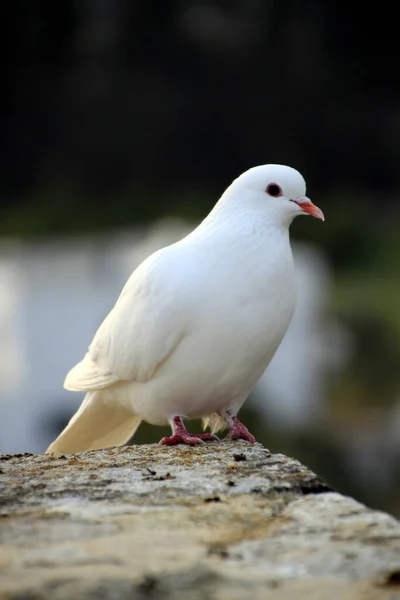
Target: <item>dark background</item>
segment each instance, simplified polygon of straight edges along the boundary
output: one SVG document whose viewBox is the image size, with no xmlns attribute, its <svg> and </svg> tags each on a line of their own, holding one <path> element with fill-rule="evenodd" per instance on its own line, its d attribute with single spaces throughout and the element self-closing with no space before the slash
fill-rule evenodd
<svg viewBox="0 0 400 600">
<path fill-rule="evenodd" d="M 248 167 L 272 161 L 292 165 L 306 176 L 310 197 L 325 210 L 326 225 L 314 228 L 306 218 L 293 231 L 294 239 L 311 238 L 323 249 L 333 269 L 335 283 L 330 308 L 354 334 L 357 349 L 341 376 L 331 382 L 329 395 L 330 421 L 305 437 L 280 437 L 278 431 L 254 431 L 271 449 L 294 453 L 340 489 L 370 503 L 400 514 L 399 446 L 384 446 L 386 421 L 400 399 L 399 282 L 400 244 L 399 208 L 400 110 L 398 91 L 398 22 L 385 2 L 371 9 L 365 4 L 253 0 L 221 1 L 159 1 L 145 0 L 49 1 L 21 0 L 3 3 L 0 22 L 3 60 L 0 127 L 0 234 L 23 239 L 102 231 L 121 226 L 146 224 L 166 214 L 201 219 L 230 181 Z M 384 440 L 373 447 L 374 461 L 396 459 L 386 488 L 372 483 L 361 490 L 355 485 L 343 454 L 347 440 L 358 433 L 368 439 Z"/>
</svg>

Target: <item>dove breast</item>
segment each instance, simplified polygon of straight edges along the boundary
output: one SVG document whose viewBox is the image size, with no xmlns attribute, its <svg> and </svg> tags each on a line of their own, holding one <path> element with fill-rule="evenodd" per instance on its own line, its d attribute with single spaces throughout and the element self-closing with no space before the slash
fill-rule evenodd
<svg viewBox="0 0 400 600">
<path fill-rule="evenodd" d="M 288 236 L 276 235 L 273 253 L 263 254 L 259 241 L 242 245 L 243 256 L 234 263 L 231 253 L 238 252 L 236 240 L 232 238 L 232 249 L 226 241 L 226 255 L 214 252 L 212 240 L 186 239 L 162 251 L 153 267 L 153 278 L 164 279 L 168 273 L 162 305 L 171 309 L 160 308 L 156 319 L 165 318 L 172 337 L 176 332 L 177 344 L 173 351 L 159 364 L 148 381 L 134 381 L 131 386 L 117 384 L 119 401 L 132 409 L 149 423 L 162 424 L 175 414 L 192 418 L 197 418 L 242 403 L 263 373 L 283 338 L 292 316 L 295 304 L 295 284 L 293 262 Z M 145 320 L 151 324 L 151 313 Z"/>
</svg>

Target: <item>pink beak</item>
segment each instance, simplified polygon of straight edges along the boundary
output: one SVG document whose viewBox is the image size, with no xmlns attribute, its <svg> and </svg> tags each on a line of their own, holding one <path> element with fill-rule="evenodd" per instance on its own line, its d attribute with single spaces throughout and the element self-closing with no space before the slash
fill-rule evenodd
<svg viewBox="0 0 400 600">
<path fill-rule="evenodd" d="M 301 208 L 303 212 L 321 220 L 325 221 L 324 215 L 321 209 L 312 203 L 310 199 L 304 196 L 292 201 Z"/>
</svg>

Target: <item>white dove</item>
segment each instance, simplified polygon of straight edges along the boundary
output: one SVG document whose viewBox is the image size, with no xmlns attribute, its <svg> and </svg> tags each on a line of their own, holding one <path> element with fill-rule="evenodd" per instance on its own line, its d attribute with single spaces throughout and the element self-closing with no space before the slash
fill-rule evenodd
<svg viewBox="0 0 400 600">
<path fill-rule="evenodd" d="M 186 430 L 183 419 L 203 418 L 206 425 L 211 424 L 213 433 L 228 425 L 230 438 L 256 441 L 236 415 L 275 353 L 286 332 L 294 310 L 296 297 L 294 267 L 289 238 L 289 226 L 295 216 L 307 214 L 325 220 L 322 211 L 307 198 L 305 181 L 298 171 L 288 166 L 269 164 L 251 168 L 234 180 L 202 223 L 183 239 L 152 254 L 131 275 L 116 303 L 97 331 L 86 355 L 66 376 L 64 387 L 69 390 L 87 392 L 79 409 L 47 451 L 68 453 L 125 444 L 132 436 L 142 420 L 155 425 L 171 424 L 173 436 L 161 439 L 160 444 L 201 444 L 205 440 L 219 439 L 212 433 L 193 434 Z"/>
</svg>

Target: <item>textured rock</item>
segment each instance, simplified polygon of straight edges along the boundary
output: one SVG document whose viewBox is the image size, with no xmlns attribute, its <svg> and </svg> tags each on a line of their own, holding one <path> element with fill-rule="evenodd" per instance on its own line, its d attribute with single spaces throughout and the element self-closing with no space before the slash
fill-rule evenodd
<svg viewBox="0 0 400 600">
<path fill-rule="evenodd" d="M 103 600 L 214 599 L 324 599 L 393 600 L 400 597 L 400 523 L 388 515 L 368 509 L 354 500 L 335 493 L 299 462 L 281 455 L 272 455 L 260 445 L 226 442 L 194 448 L 182 447 L 135 446 L 82 453 L 78 455 L 32 455 L 0 456 L 0 598 L 5 600 L 78 599 Z"/>
</svg>

